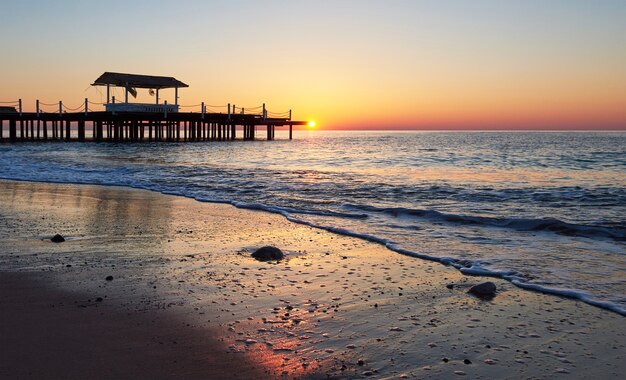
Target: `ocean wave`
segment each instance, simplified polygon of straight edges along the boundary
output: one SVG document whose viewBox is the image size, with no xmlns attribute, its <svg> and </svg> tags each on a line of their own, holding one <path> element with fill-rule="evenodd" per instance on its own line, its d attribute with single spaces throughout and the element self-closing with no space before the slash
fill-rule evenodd
<svg viewBox="0 0 626 380">
<path fill-rule="evenodd" d="M 549 232 L 561 235 L 594 239 L 599 238 L 607 238 L 619 241 L 626 241 L 626 225 L 614 223 L 610 226 L 576 224 L 567 222 L 554 218 L 533 219 L 529 218 L 512 218 L 479 216 L 445 213 L 434 210 L 422 209 L 413 209 L 398 207 L 379 207 L 367 205 L 344 204 L 345 207 L 372 213 L 382 213 L 396 217 L 409 216 L 432 221 L 454 224 L 514 229 L 518 231 Z"/>
</svg>

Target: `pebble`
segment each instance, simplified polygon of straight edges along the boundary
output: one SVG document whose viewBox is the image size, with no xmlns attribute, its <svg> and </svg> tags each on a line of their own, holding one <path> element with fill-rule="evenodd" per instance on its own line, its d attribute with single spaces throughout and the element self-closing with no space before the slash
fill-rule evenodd
<svg viewBox="0 0 626 380">
<path fill-rule="evenodd" d="M 113 280 L 113 276 L 110 275 L 106 277 L 105 280 L 107 281 L 111 281 Z"/>
<path fill-rule="evenodd" d="M 495 297 L 496 293 L 496 285 L 492 282 L 488 281 L 471 287 L 468 292 L 480 298 L 491 298 Z"/>
</svg>

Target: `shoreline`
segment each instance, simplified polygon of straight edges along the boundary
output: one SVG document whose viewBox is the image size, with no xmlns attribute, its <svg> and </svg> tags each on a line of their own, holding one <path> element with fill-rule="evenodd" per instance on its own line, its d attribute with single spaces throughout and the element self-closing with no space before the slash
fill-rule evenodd
<svg viewBox="0 0 626 380">
<path fill-rule="evenodd" d="M 161 329 L 188 342 L 187 350 L 162 351 L 158 348 L 137 347 L 130 356 L 158 363 L 158 355 L 203 358 L 190 362 L 185 378 L 200 378 L 206 367 L 224 375 L 243 362 L 242 372 L 256 370 L 270 378 L 337 377 L 448 377 L 452 376 L 495 377 L 507 376 L 552 377 L 619 376 L 626 368 L 623 363 L 625 330 L 620 316 L 581 302 L 523 290 L 503 280 L 494 280 L 500 291 L 494 301 L 484 302 L 465 293 L 469 285 L 480 282 L 480 278 L 466 276 L 455 269 L 399 254 L 380 245 L 288 222 L 280 215 L 138 189 L 109 186 L 0 181 L 0 239 L 8 251 L 0 255 L 3 273 L 31 273 L 23 279 L 7 281 L 4 275 L 2 289 L 16 298 L 2 297 L 3 320 L 11 318 L 14 331 L 24 331 L 46 319 L 51 310 L 44 302 L 24 304 L 23 300 L 41 297 L 49 290 L 65 301 L 53 309 L 67 316 L 59 324 L 83 318 L 83 309 L 110 315 L 142 316 L 175 321 L 183 327 L 167 326 Z M 250 251 L 263 245 L 275 245 L 287 252 L 287 260 L 277 264 L 259 263 L 249 257 Z M 0 376 L 20 375 L 24 372 L 10 372 L 18 361 L 2 355 Z M 17 318 L 15 308 L 36 307 L 39 321 Z M 187 334 L 185 327 L 215 335 L 214 341 L 193 341 L 200 333 Z M 63 335 L 55 335 L 41 347 L 64 347 Z M 16 346 L 18 338 L 0 334 L 3 347 Z M 45 240 L 58 232 L 69 238 L 58 245 Z M 86 308 L 68 301 L 82 302 L 103 298 Z M 71 359 L 60 353 L 47 366 Z M 113 326 L 124 326 L 124 318 L 109 318 Z M 48 371 L 46 363 L 29 363 L 30 367 Z M 161 330 L 146 326 L 147 336 Z M 210 354 L 220 358 L 211 364 L 206 361 Z M 26 356 L 29 346 L 21 346 L 19 351 Z M 38 281 L 27 278 L 37 272 Z M 99 325 L 88 325 L 90 333 Z M 114 281 L 103 280 L 113 274 Z M 111 348 L 99 347 L 100 353 Z"/>
<path fill-rule="evenodd" d="M 335 227 L 318 224 L 301 220 L 278 207 L 269 206 L 261 204 L 247 204 L 243 202 L 199 199 L 189 196 L 171 192 L 164 192 L 144 187 L 139 187 L 114 184 L 100 184 L 50 181 L 44 182 L 34 180 L 12 179 L 0 178 L 0 182 L 10 182 L 59 185 L 94 186 L 125 190 L 135 190 L 152 192 L 160 195 L 180 197 L 202 203 L 232 206 L 238 209 L 256 212 L 262 212 L 280 216 L 293 223 L 321 230 L 325 232 L 362 240 L 378 245 L 385 249 L 395 253 L 417 259 L 436 263 L 446 267 L 454 268 L 464 275 L 470 276 L 504 280 L 523 290 L 582 302 L 594 307 L 617 314 L 621 316 L 626 316 L 626 309 L 614 303 L 597 299 L 585 292 L 577 289 L 563 288 L 556 288 L 523 281 L 514 274 L 508 272 L 481 268 L 465 267 L 463 260 L 451 258 L 432 256 L 405 249 L 398 245 L 390 243 L 387 239 Z"/>
</svg>

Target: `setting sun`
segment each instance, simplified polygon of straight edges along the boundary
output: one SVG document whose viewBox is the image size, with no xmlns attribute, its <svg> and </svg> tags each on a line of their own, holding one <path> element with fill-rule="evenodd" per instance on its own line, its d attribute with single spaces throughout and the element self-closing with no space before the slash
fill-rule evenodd
<svg viewBox="0 0 626 380">
<path fill-rule="evenodd" d="M 308 127 L 313 128 L 317 125 L 316 124 L 315 121 L 309 121 L 308 123 Z"/>
</svg>

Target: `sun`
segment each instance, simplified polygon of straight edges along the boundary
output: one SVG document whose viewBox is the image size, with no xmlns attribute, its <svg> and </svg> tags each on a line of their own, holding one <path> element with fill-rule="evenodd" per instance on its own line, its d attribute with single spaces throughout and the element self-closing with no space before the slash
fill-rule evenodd
<svg viewBox="0 0 626 380">
<path fill-rule="evenodd" d="M 309 126 L 307 127 L 314 128 L 316 126 L 316 122 L 314 121 L 309 121 L 307 125 Z"/>
</svg>

